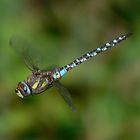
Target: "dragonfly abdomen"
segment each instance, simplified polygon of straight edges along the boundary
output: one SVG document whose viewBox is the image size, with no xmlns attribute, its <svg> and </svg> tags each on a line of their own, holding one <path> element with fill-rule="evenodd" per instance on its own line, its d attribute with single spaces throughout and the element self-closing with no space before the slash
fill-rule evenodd
<svg viewBox="0 0 140 140">
<path fill-rule="evenodd" d="M 114 39 L 109 42 L 108 42 L 102 46 L 98 48 L 96 48 L 96 49 L 89 52 L 76 59 L 72 62 L 66 65 L 60 69 L 60 73 L 61 77 L 70 70 L 77 66 L 78 65 L 97 55 L 98 54 L 107 50 L 110 48 L 114 47 L 116 45 L 127 38 L 132 34 L 130 33 L 128 34 L 122 35 Z"/>
</svg>

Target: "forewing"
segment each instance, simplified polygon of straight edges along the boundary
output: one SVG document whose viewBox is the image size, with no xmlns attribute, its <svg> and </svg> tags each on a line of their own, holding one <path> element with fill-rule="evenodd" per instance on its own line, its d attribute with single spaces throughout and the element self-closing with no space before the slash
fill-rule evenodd
<svg viewBox="0 0 140 140">
<path fill-rule="evenodd" d="M 38 67 L 34 59 L 36 59 L 37 56 L 34 56 L 36 58 L 32 58 L 33 56 L 32 56 L 34 51 L 34 47 L 33 47 L 26 41 L 22 38 L 18 36 L 12 36 L 10 39 L 9 44 L 22 58 L 27 66 L 30 70 L 37 70 L 38 68 Z"/>
<path fill-rule="evenodd" d="M 63 98 L 68 105 L 72 110 L 72 111 L 76 112 L 76 108 L 73 103 L 71 96 L 68 90 L 58 81 L 54 82 L 55 87 L 56 87 L 59 92 L 59 93 Z"/>
</svg>

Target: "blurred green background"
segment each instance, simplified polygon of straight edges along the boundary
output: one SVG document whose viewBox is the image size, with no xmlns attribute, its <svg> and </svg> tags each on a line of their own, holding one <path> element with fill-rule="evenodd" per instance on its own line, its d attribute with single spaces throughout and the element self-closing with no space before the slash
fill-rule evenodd
<svg viewBox="0 0 140 140">
<path fill-rule="evenodd" d="M 119 0 L 115 1 L 111 0 L 70 0 L 72 1 L 64 0 L 1 0 L 0 3 L 0 140 L 140 140 L 140 53 L 140 42 L 139 38 L 140 34 L 140 0 L 135 0 L 131 1 L 125 0 Z M 111 39 L 121 34 L 133 31 L 134 35 L 114 48 L 95 58 L 79 66 L 70 72 L 60 81 L 68 88 L 72 95 L 73 100 L 77 109 L 77 113 L 73 113 L 65 103 L 54 88 L 50 89 L 45 93 L 24 99 L 17 97 L 14 91 L 18 82 L 25 79 L 30 72 L 25 65 L 17 53 L 10 48 L 8 43 L 11 36 L 15 34 L 19 34 L 26 38 L 40 50 L 45 59 L 45 66 L 62 66 L 70 62 L 79 56 L 105 43 Z"/>
</svg>

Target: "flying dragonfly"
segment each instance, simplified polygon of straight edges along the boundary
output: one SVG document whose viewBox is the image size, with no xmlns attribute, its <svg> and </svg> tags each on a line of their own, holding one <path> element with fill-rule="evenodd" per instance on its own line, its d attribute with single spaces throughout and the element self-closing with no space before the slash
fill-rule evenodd
<svg viewBox="0 0 140 140">
<path fill-rule="evenodd" d="M 127 33 L 129 34 L 120 35 L 120 36 L 115 38 L 101 46 L 93 50 L 86 53 L 80 57 L 76 59 L 70 63 L 62 67 L 53 68 L 48 70 L 41 70 L 34 62 L 28 52 L 30 47 L 30 45 L 26 43 L 27 42 L 16 37 L 11 37 L 10 41 L 9 42 L 10 46 L 19 54 L 22 56 L 27 67 L 31 70 L 31 74 L 26 78 L 26 80 L 19 82 L 17 87 L 15 90 L 16 94 L 21 98 L 33 95 L 37 95 L 43 92 L 52 87 L 56 87 L 60 94 L 63 98 L 65 101 L 73 111 L 76 111 L 76 109 L 72 101 L 71 95 L 70 94 L 68 90 L 60 83 L 60 79 L 69 71 L 76 67 L 78 65 L 88 60 L 89 59 L 94 57 L 100 53 L 105 51 L 115 46 L 122 41 L 128 38 L 133 33 Z"/>
</svg>

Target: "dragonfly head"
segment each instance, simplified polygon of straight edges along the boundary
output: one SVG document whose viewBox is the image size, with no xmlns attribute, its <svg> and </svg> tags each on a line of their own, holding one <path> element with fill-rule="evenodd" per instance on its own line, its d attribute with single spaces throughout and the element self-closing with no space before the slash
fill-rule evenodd
<svg viewBox="0 0 140 140">
<path fill-rule="evenodd" d="M 22 98 L 26 96 L 32 95 L 31 94 L 31 90 L 27 83 L 25 82 L 20 82 L 19 81 L 18 86 L 15 91 L 18 96 Z"/>
</svg>

